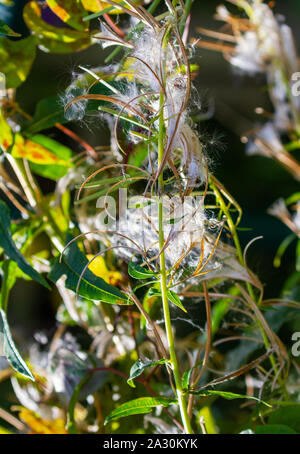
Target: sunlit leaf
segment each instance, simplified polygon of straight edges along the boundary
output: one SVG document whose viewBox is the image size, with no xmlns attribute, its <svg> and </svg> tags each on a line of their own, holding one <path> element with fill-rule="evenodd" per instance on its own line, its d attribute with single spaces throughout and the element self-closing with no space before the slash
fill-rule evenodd
<svg viewBox="0 0 300 454">
<path fill-rule="evenodd" d="M 68 433 L 65 428 L 65 424 L 63 419 L 46 420 L 42 418 L 36 413 L 29 409 L 21 407 L 19 413 L 19 417 L 30 429 L 30 434 L 66 434 Z"/>
<path fill-rule="evenodd" d="M 26 79 L 29 73 L 35 57 L 36 51 L 36 40 L 34 36 L 30 36 L 20 40 L 11 40 L 5 37 L 0 37 L 0 67 L 6 78 L 6 88 L 15 88 L 22 84 Z"/>
<path fill-rule="evenodd" d="M 147 279 L 152 277 L 156 275 L 154 274 L 157 274 L 150 270 L 135 263 L 131 260 L 129 263 L 128 268 L 128 274 L 132 277 L 136 279 Z"/>
<path fill-rule="evenodd" d="M 15 345 L 11 335 L 5 312 L 0 308 L 0 356 L 4 355 L 11 365 L 15 371 L 28 378 L 34 381 L 34 378 L 30 370 L 25 362 L 22 358 Z"/>
<path fill-rule="evenodd" d="M 12 260 L 16 262 L 21 270 L 30 277 L 46 287 L 49 288 L 48 284 L 40 274 L 29 264 L 25 258 L 17 248 L 12 238 L 10 230 L 10 214 L 9 210 L 4 202 L 0 200 L 0 245 L 4 250 L 7 256 Z"/>
<path fill-rule="evenodd" d="M 174 291 L 168 290 L 167 293 L 168 299 L 174 304 L 182 310 L 182 311 L 187 312 L 187 311 L 184 307 L 179 297 Z"/>
<path fill-rule="evenodd" d="M 133 380 L 139 376 L 143 373 L 145 369 L 159 365 L 165 364 L 165 363 L 169 361 L 167 359 L 163 359 L 156 361 L 151 361 L 145 362 L 139 359 L 138 361 L 134 363 L 130 370 L 130 376 L 127 382 L 131 387 L 135 387 Z"/>
<path fill-rule="evenodd" d="M 15 37 L 20 37 L 21 35 L 21 34 L 14 32 L 1 18 L 0 20 L 0 34 L 2 34 L 6 36 Z"/>
<path fill-rule="evenodd" d="M 65 284 L 68 289 L 75 291 L 81 274 L 88 262 L 85 256 L 78 247 L 74 241 L 64 252 L 61 262 L 56 260 L 49 275 L 50 278 L 54 283 L 64 275 L 66 275 L 66 279 Z M 86 298 L 98 301 L 102 301 L 107 303 L 125 305 L 131 304 L 128 300 L 127 296 L 120 292 L 118 288 L 106 283 L 102 278 L 96 276 L 87 268 L 79 287 L 79 295 Z"/>
<path fill-rule="evenodd" d="M 109 416 L 106 418 L 105 423 L 106 424 L 111 421 L 123 417 L 138 414 L 142 414 L 149 413 L 153 407 L 161 406 L 165 407 L 174 404 L 178 404 L 177 400 L 171 398 L 163 397 L 142 397 L 125 403 L 111 412 Z"/>
<path fill-rule="evenodd" d="M 167 292 L 167 296 L 170 301 L 178 307 L 185 312 L 187 312 L 187 311 L 184 307 L 179 297 L 174 291 L 168 290 Z M 157 296 L 162 297 L 162 295 L 161 290 L 159 290 L 156 288 L 151 288 L 149 291 L 149 296 Z"/>
<path fill-rule="evenodd" d="M 15 141 L 12 151 L 12 155 L 16 158 L 24 158 L 33 163 L 41 165 L 58 165 L 70 167 L 70 163 L 69 158 L 71 157 L 71 153 L 68 148 L 45 136 L 37 135 L 31 138 L 31 140 L 23 138 L 20 134 L 16 134 Z M 63 155 L 64 154 L 61 150 L 65 151 L 65 155 L 67 155 L 69 159 L 62 159 L 59 154 Z"/>
<path fill-rule="evenodd" d="M 0 111 L 0 145 L 3 151 L 8 151 L 11 146 L 13 143 L 13 133 L 7 121 L 4 116 L 2 111 Z"/>
<path fill-rule="evenodd" d="M 87 27 L 88 23 L 86 22 L 82 22 L 82 17 L 86 16 L 85 9 L 82 4 L 80 0 L 47 0 L 47 3 L 50 8 L 61 20 L 77 30 L 86 30 L 89 28 Z"/>
<path fill-rule="evenodd" d="M 41 12 L 41 7 L 35 1 L 31 1 L 25 5 L 23 15 L 26 25 L 33 32 L 38 44 L 43 50 L 58 53 L 67 53 L 82 50 L 91 44 L 90 36 L 87 32 L 69 29 L 67 28 L 59 28 L 47 23 L 42 19 Z"/>
<path fill-rule="evenodd" d="M 217 432 L 216 424 L 214 418 L 211 408 L 209 406 L 205 406 L 200 409 L 200 410 L 197 415 L 197 419 L 199 421 L 202 417 L 203 421 L 204 419 L 206 432 L 208 434 L 216 434 Z"/>
<path fill-rule="evenodd" d="M 101 278 L 106 282 L 109 284 L 114 285 L 114 286 L 119 284 L 123 281 L 123 277 L 121 273 L 118 271 L 110 270 L 108 269 L 103 256 L 98 256 L 93 259 L 93 260 L 89 266 L 89 268 L 92 272 L 95 275 Z M 90 260 L 94 257 L 92 254 L 88 254 L 86 259 Z"/>
<path fill-rule="evenodd" d="M 101 0 L 81 0 L 83 7 L 88 11 L 92 11 L 90 12 L 96 13 L 111 7 L 111 5 L 105 1 Z M 120 9 L 112 8 L 109 12 L 109 14 L 121 14 L 124 12 Z M 139 0 L 133 0 L 133 3 L 138 4 L 143 3 Z M 122 0 L 115 0 L 116 3 L 121 3 L 124 1 Z"/>
</svg>

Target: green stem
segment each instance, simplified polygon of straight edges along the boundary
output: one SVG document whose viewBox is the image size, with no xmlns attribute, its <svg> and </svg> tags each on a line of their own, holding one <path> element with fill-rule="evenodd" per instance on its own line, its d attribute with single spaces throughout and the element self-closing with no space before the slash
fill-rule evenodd
<svg viewBox="0 0 300 454">
<path fill-rule="evenodd" d="M 160 196 L 158 201 L 159 231 L 160 264 L 160 281 L 163 307 L 165 324 L 170 355 L 170 362 L 172 367 L 176 390 L 182 421 L 186 433 L 189 434 L 193 433 L 187 410 L 187 406 L 186 399 L 183 392 L 177 358 L 175 348 L 174 338 L 172 328 L 169 305 L 167 294 L 167 278 L 164 247 L 163 211 L 163 192 L 164 186 L 163 173 L 162 171 L 158 179 Z M 160 98 L 159 136 L 158 141 L 158 169 L 162 161 L 164 150 L 164 141 L 165 131 L 163 107 L 164 105 L 164 96 L 161 91 Z"/>
<path fill-rule="evenodd" d="M 45 220 L 49 225 L 50 229 L 49 233 L 49 237 L 53 244 L 58 250 L 60 253 L 64 247 L 64 233 L 60 230 L 51 213 L 48 206 L 44 203 L 40 202 L 37 197 L 26 174 L 23 163 L 19 160 L 14 158 L 11 154 L 7 153 L 6 156 L 26 196 L 31 207 L 38 213 L 45 218 Z M 39 199 L 42 199 L 41 193 L 40 195 Z"/>
</svg>

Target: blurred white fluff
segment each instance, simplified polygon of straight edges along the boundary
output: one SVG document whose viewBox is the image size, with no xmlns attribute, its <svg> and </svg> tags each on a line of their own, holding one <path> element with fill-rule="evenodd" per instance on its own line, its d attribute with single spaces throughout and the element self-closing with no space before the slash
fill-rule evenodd
<svg viewBox="0 0 300 454">
<path fill-rule="evenodd" d="M 247 23 L 231 15 L 227 9 L 223 6 L 217 10 L 219 19 L 235 25 L 232 29 L 237 44 L 228 57 L 231 64 L 244 72 L 252 73 L 263 72 L 266 76 L 271 100 L 274 106 L 274 125 L 281 132 L 293 129 L 293 124 L 299 122 L 300 98 L 291 95 L 292 89 L 292 75 L 299 70 L 299 61 L 293 35 L 290 27 L 282 23 L 282 18 L 275 15 L 270 6 L 260 0 L 244 0 L 240 5 L 245 11 L 249 19 Z"/>
</svg>

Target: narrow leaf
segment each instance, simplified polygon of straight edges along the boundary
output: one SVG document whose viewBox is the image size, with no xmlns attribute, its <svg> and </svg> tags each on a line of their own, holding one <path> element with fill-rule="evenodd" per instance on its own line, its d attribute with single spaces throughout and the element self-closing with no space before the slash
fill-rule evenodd
<svg viewBox="0 0 300 454">
<path fill-rule="evenodd" d="M 272 408 L 272 406 L 264 401 L 261 400 L 253 396 L 243 395 L 230 392 L 212 390 L 204 391 L 193 391 L 189 390 L 188 393 L 197 395 L 201 397 L 217 396 L 222 397 L 228 400 L 237 399 L 249 399 L 254 400 L 267 406 L 271 408 Z"/>
<path fill-rule="evenodd" d="M 127 402 L 114 410 L 110 414 L 106 419 L 104 424 L 106 425 L 110 421 L 118 419 L 122 417 L 138 414 L 142 414 L 149 413 L 153 407 L 162 406 L 166 407 L 172 404 L 178 404 L 177 400 L 171 398 L 163 397 L 143 397 Z"/>
<path fill-rule="evenodd" d="M 56 283 L 63 275 L 66 275 L 66 279 L 65 286 L 75 292 L 82 272 L 84 268 L 88 263 L 88 260 L 78 247 L 74 241 L 64 252 L 61 263 L 58 259 L 55 262 L 49 275 L 49 279 Z M 133 304 L 129 301 L 127 296 L 121 293 L 119 289 L 107 283 L 101 278 L 96 276 L 87 268 L 81 280 L 79 288 L 79 295 L 92 300 L 101 301 L 112 304 L 126 305 Z"/>
<path fill-rule="evenodd" d="M 168 290 L 167 293 L 168 299 L 174 304 L 186 313 L 187 313 L 187 311 L 184 307 L 179 297 L 174 291 Z"/>
<path fill-rule="evenodd" d="M 156 361 L 143 362 L 143 361 L 139 359 L 138 361 L 134 363 L 130 370 L 130 376 L 127 382 L 130 386 L 134 388 L 135 386 L 133 380 L 142 374 L 146 368 L 147 368 L 159 365 L 164 364 L 169 361 L 167 359 L 163 359 Z"/>
<path fill-rule="evenodd" d="M 129 263 L 128 268 L 128 274 L 132 277 L 136 279 L 147 279 L 151 277 L 155 276 L 156 273 L 137 264 L 133 263 L 132 259 Z"/>
<path fill-rule="evenodd" d="M 50 288 L 45 280 L 27 261 L 24 256 L 20 253 L 15 244 L 12 238 L 10 230 L 10 215 L 9 210 L 5 203 L 0 200 L 0 245 L 4 250 L 7 256 L 12 260 L 16 262 L 21 270 L 27 275 L 41 284 L 47 288 Z"/>
<path fill-rule="evenodd" d="M 11 365 L 15 371 L 28 378 L 35 382 L 35 380 L 32 374 L 24 360 L 23 360 L 14 343 L 11 335 L 6 316 L 5 312 L 0 308 L 0 355 L 4 355 Z"/>
</svg>

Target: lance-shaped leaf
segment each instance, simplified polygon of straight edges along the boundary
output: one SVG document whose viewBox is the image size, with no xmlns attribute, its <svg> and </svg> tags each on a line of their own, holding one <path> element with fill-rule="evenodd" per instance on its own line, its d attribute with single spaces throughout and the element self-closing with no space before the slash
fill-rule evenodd
<svg viewBox="0 0 300 454">
<path fill-rule="evenodd" d="M 5 312 L 0 308 L 0 356 L 4 355 L 11 365 L 15 371 L 32 380 L 35 381 L 33 376 L 30 370 L 18 351 L 13 341 L 10 331 Z"/>
<path fill-rule="evenodd" d="M 215 390 L 199 391 L 195 391 L 189 390 L 188 393 L 197 395 L 201 397 L 205 397 L 216 396 L 222 397 L 228 400 L 237 399 L 249 399 L 254 400 L 265 405 L 269 407 L 273 407 L 271 405 L 264 401 L 260 400 L 260 399 L 253 396 L 243 395 L 230 392 L 220 391 Z"/>
<path fill-rule="evenodd" d="M 82 4 L 80 0 L 47 0 L 47 3 L 50 8 L 61 20 L 77 30 L 83 31 L 88 29 L 88 23 L 81 20 L 86 14 L 85 9 Z"/>
<path fill-rule="evenodd" d="M 159 365 L 164 364 L 169 361 L 166 359 L 160 359 L 162 360 L 143 362 L 142 360 L 138 360 L 138 361 L 134 363 L 130 370 L 130 376 L 127 382 L 131 387 L 135 387 L 133 380 L 142 374 L 147 368 Z"/>
<path fill-rule="evenodd" d="M 68 246 L 63 255 L 61 262 L 58 258 L 53 266 L 48 278 L 54 282 L 59 280 L 62 276 L 66 276 L 65 286 L 71 290 L 76 291 L 81 274 L 88 262 L 87 258 L 85 256 L 80 250 L 75 242 L 73 242 Z M 82 278 L 79 286 L 78 293 L 81 296 L 92 300 L 101 301 L 112 304 L 117 304 L 124 305 L 133 304 L 129 301 L 127 296 L 121 293 L 119 289 L 107 283 L 101 278 L 96 276 L 87 268 Z"/>
<path fill-rule="evenodd" d="M 73 166 L 71 159 L 72 157 L 72 153 L 71 149 L 46 136 L 38 134 L 25 141 L 27 154 L 26 158 L 30 161 L 30 166 L 33 172 L 39 175 L 53 180 L 57 180 L 66 174 L 69 168 Z"/>
<path fill-rule="evenodd" d="M 61 165 L 66 167 L 70 167 L 70 163 L 69 160 L 71 156 L 71 150 L 55 141 L 45 136 L 37 135 L 30 139 L 26 139 L 19 134 L 16 133 L 14 145 L 12 149 L 12 155 L 16 158 L 24 158 L 33 163 L 41 165 Z"/>
<path fill-rule="evenodd" d="M 130 261 L 128 267 L 128 274 L 132 277 L 136 279 L 147 279 L 152 277 L 156 275 L 154 274 L 157 274 L 150 270 L 135 263 L 131 260 Z"/>
<path fill-rule="evenodd" d="M 15 37 L 20 37 L 21 35 L 21 34 L 14 32 L 4 21 L 0 19 L 0 34 L 2 34 L 6 36 Z"/>
<path fill-rule="evenodd" d="M 170 301 L 178 307 L 185 312 L 187 312 L 187 311 L 184 307 L 179 297 L 174 291 L 168 290 L 167 292 L 167 296 Z M 162 297 L 162 295 L 161 291 L 155 288 L 151 288 L 149 291 L 149 296 L 157 296 Z"/>
<path fill-rule="evenodd" d="M 35 37 L 32 36 L 16 41 L 11 40 L 5 37 L 0 37 L 0 67 L 6 78 L 6 88 L 16 88 L 25 81 L 29 73 L 35 57 L 36 51 L 36 42 Z"/>
<path fill-rule="evenodd" d="M 47 288 L 50 288 L 45 280 L 27 261 L 24 256 L 20 253 L 15 244 L 12 238 L 10 230 L 10 213 L 8 208 L 4 202 L 0 200 L 0 245 L 4 250 L 6 254 L 11 260 L 15 261 L 21 270 L 27 275 L 38 282 L 43 285 Z"/>
<path fill-rule="evenodd" d="M 187 311 L 184 307 L 179 297 L 174 291 L 168 290 L 167 293 L 168 299 L 174 304 L 182 310 L 187 313 Z"/>
<path fill-rule="evenodd" d="M 121 14 L 124 12 L 122 9 L 118 9 L 111 6 L 110 4 L 103 0 L 81 0 L 82 3 L 85 9 L 92 12 L 101 14 L 100 12 L 107 9 L 111 10 L 107 13 L 110 14 Z M 133 0 L 133 3 L 138 4 L 142 4 L 141 0 Z M 126 4 L 121 0 L 114 0 L 116 4 L 117 3 L 119 3 Z"/>
<path fill-rule="evenodd" d="M 47 23 L 42 19 L 41 12 L 41 7 L 35 1 L 31 1 L 25 5 L 23 15 L 26 25 L 33 33 L 36 38 L 38 44 L 43 50 L 56 53 L 67 53 L 82 50 L 90 45 L 91 41 L 89 33 L 82 31 L 74 30 L 66 28 L 59 28 Z"/>
<path fill-rule="evenodd" d="M 174 404 L 178 405 L 178 401 L 174 399 L 165 397 L 144 397 L 135 399 L 124 404 L 112 411 L 105 421 L 105 426 L 109 422 L 123 417 L 138 414 L 143 414 L 151 412 L 151 409 L 158 406 L 163 406 L 165 407 Z"/>
</svg>

